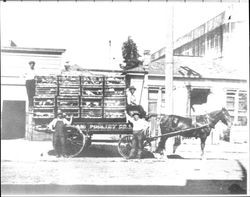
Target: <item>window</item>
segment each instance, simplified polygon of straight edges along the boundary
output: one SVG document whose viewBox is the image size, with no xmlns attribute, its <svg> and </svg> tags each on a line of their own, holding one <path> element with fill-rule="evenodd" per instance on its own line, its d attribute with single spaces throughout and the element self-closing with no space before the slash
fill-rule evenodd
<svg viewBox="0 0 250 197">
<path fill-rule="evenodd" d="M 234 125 L 237 126 L 247 126 L 247 92 L 243 90 L 227 90 L 226 97 L 226 102 L 227 108 L 230 114 L 234 121 Z"/>
<path fill-rule="evenodd" d="M 200 38 L 199 41 L 199 56 L 204 56 L 205 50 L 205 40 L 204 36 Z"/>
<path fill-rule="evenodd" d="M 157 113 L 157 101 L 158 91 L 156 90 L 149 90 L 149 113 Z"/>
<path fill-rule="evenodd" d="M 212 35 L 211 38 L 211 48 L 214 48 L 214 35 Z"/>
<path fill-rule="evenodd" d="M 199 40 L 198 39 L 194 41 L 194 56 L 199 56 Z"/>
<path fill-rule="evenodd" d="M 210 35 L 208 33 L 207 38 L 207 48 L 209 51 L 210 47 Z"/>
<path fill-rule="evenodd" d="M 247 111 L 247 97 L 245 92 L 240 91 L 239 94 L 239 109 L 238 107 L 239 112 L 241 112 L 246 113 Z"/>
<path fill-rule="evenodd" d="M 157 113 L 157 107 L 158 95 L 160 94 L 157 92 L 162 90 L 154 89 L 149 89 L 149 113 Z M 163 90 L 161 94 L 162 95 L 161 102 L 161 110 L 164 109 L 165 103 L 165 93 Z"/>
</svg>

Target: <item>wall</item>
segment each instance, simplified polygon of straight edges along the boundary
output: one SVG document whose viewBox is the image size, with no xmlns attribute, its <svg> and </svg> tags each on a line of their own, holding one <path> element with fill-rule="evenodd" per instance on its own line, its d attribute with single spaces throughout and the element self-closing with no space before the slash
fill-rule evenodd
<svg viewBox="0 0 250 197">
<path fill-rule="evenodd" d="M 34 51 L 30 51 L 24 52 L 20 49 L 18 53 L 16 47 L 13 52 L 6 52 L 2 49 L 1 56 L 1 109 L 3 100 L 23 100 L 27 101 L 27 95 L 25 85 L 25 81 L 24 76 L 25 72 L 29 69 L 29 61 L 35 61 L 36 63 L 35 67 L 36 71 L 40 75 L 59 74 L 62 69 L 62 55 L 55 54 L 51 54 L 49 51 L 45 54 L 41 52 L 41 54 L 34 49 Z M 7 49 L 10 50 L 12 49 Z"/>
<path fill-rule="evenodd" d="M 29 67 L 28 61 L 35 61 L 36 63 L 35 68 L 39 73 L 44 74 L 51 74 L 58 73 L 62 69 L 61 64 L 61 56 L 57 55 L 43 55 L 39 54 L 19 53 L 10 53 L 2 52 L 1 58 L 2 60 L 2 76 L 22 76 Z"/>
<path fill-rule="evenodd" d="M 192 88 L 206 89 L 210 89 L 211 93 L 207 99 L 207 103 L 200 105 L 195 105 L 196 112 L 192 112 L 191 115 L 199 115 L 211 112 L 216 110 L 220 110 L 222 107 L 226 107 L 226 90 L 233 89 L 244 90 L 248 91 L 248 85 L 246 81 L 240 80 L 218 79 L 191 79 L 190 84 Z M 174 88 L 173 92 L 174 100 L 174 115 L 187 116 L 187 101 L 188 97 L 186 85 L 189 84 L 186 78 L 175 78 L 174 83 Z M 243 126 L 239 127 L 234 125 L 231 129 L 230 136 L 230 142 L 243 142 L 248 140 L 248 126 Z M 220 122 L 216 126 L 209 137 L 206 143 L 211 143 L 216 144 L 220 142 L 220 138 L 224 135 L 223 132 L 227 131 L 227 126 L 226 126 Z M 156 91 L 160 87 L 164 89 L 164 77 L 157 77 L 149 76 L 149 89 L 153 87 Z M 160 112 L 164 114 L 164 108 L 161 108 Z"/>
</svg>

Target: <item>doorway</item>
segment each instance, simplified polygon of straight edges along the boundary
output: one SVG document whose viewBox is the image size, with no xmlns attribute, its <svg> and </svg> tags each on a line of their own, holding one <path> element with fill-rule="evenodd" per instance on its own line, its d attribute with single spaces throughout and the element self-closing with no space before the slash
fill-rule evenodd
<svg viewBox="0 0 250 197">
<path fill-rule="evenodd" d="M 201 107 L 202 105 L 207 103 L 207 98 L 210 93 L 210 89 L 195 88 L 194 87 L 191 91 L 190 101 L 191 111 L 196 112 L 196 113 L 202 109 L 198 109 L 198 105 L 199 106 Z M 197 107 L 194 107 L 195 106 Z"/>
<path fill-rule="evenodd" d="M 11 139 L 24 138 L 25 136 L 26 113 L 25 110 L 25 101 L 17 101 L 3 100 L 2 119 L 1 139 Z"/>
</svg>

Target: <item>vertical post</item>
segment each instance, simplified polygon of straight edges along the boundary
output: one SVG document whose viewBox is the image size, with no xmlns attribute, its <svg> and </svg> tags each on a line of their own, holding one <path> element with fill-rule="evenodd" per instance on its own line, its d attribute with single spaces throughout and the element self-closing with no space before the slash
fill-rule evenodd
<svg viewBox="0 0 250 197">
<path fill-rule="evenodd" d="M 158 92 L 157 107 L 157 114 L 159 117 L 161 113 L 162 99 L 162 89 L 163 88 L 159 87 Z"/>
<path fill-rule="evenodd" d="M 144 75 L 144 81 L 143 90 L 142 99 L 143 97 L 142 105 L 144 109 L 146 112 L 147 114 L 148 112 L 148 93 L 149 95 L 148 90 L 148 71 L 146 70 L 145 69 L 146 73 Z"/>
<path fill-rule="evenodd" d="M 166 38 L 165 57 L 165 112 L 168 116 L 169 115 L 173 114 L 173 52 L 174 46 L 173 30 L 174 10 L 174 6 L 172 3 L 171 5 L 167 5 L 167 23 L 166 28 L 167 26 L 166 32 L 167 30 Z"/>
<path fill-rule="evenodd" d="M 186 85 L 187 91 L 187 95 L 188 95 L 187 100 L 187 104 L 186 107 L 187 105 L 186 111 L 186 115 L 190 117 L 191 117 L 191 85 L 189 80 L 187 87 Z"/>
<path fill-rule="evenodd" d="M 111 66 L 112 62 L 112 55 L 111 44 L 111 40 L 109 40 L 109 66 Z"/>
</svg>

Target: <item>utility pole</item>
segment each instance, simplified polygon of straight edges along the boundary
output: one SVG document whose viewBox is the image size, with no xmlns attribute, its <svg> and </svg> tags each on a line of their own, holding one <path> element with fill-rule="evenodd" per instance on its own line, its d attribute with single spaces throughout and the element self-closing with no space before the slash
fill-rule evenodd
<svg viewBox="0 0 250 197">
<path fill-rule="evenodd" d="M 165 57 L 165 112 L 168 116 L 169 115 L 173 114 L 173 62 L 174 64 L 173 60 L 174 38 L 173 32 L 174 24 L 174 5 L 172 4 L 168 5 L 167 6 L 167 21 L 166 28 L 167 26 L 166 32 L 167 30 L 166 37 Z"/>
<path fill-rule="evenodd" d="M 112 51 L 111 46 L 112 48 L 111 44 L 111 40 L 109 40 L 109 66 L 111 66 L 112 62 Z"/>
</svg>

